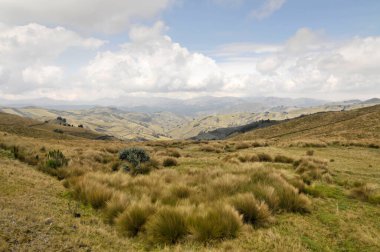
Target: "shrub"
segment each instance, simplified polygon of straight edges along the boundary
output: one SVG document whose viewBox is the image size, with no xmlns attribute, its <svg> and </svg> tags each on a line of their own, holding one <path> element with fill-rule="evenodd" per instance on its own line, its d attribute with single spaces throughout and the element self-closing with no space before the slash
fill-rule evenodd
<svg viewBox="0 0 380 252">
<path fill-rule="evenodd" d="M 274 162 L 283 163 L 293 163 L 294 161 L 294 159 L 283 155 L 276 155 L 274 159 Z"/>
<path fill-rule="evenodd" d="M 134 176 L 139 174 L 143 175 L 144 174 L 148 174 L 154 169 L 158 169 L 159 167 L 159 162 L 155 159 L 151 159 L 148 161 L 140 164 L 140 166 L 136 167 L 132 166 L 130 169 L 127 165 L 126 168 L 132 174 L 130 175 L 134 175 Z"/>
<path fill-rule="evenodd" d="M 251 224 L 256 227 L 266 226 L 273 221 L 271 213 L 266 203 L 257 201 L 253 195 L 249 193 L 246 194 L 241 194 L 237 196 L 232 201 L 232 205 L 243 217 L 244 222 Z"/>
<path fill-rule="evenodd" d="M 169 244 L 173 244 L 177 242 L 185 236 L 188 232 L 186 224 L 186 219 L 184 214 L 180 210 L 173 208 L 161 208 L 156 214 L 152 216 L 147 223 L 146 228 L 148 236 L 151 241 L 156 243 Z"/>
<path fill-rule="evenodd" d="M 146 223 L 151 216 L 155 213 L 155 209 L 152 205 L 148 204 L 134 204 L 125 210 L 116 220 L 116 224 L 120 233 L 129 237 L 134 237 L 140 232 L 144 230 Z"/>
<path fill-rule="evenodd" d="M 150 158 L 149 156 L 144 149 L 138 148 L 130 148 L 122 151 L 119 156 L 119 159 L 128 161 L 130 163 L 134 166 L 136 167 L 140 165 L 140 163 L 146 162 L 150 160 Z"/>
<path fill-rule="evenodd" d="M 54 169 L 65 166 L 67 166 L 68 162 L 68 160 L 60 150 L 54 150 L 49 152 L 47 156 L 46 167 Z"/>
<path fill-rule="evenodd" d="M 270 154 L 262 153 L 257 154 L 258 157 L 260 162 L 272 162 L 273 160 L 272 156 L 268 155 Z"/>
<path fill-rule="evenodd" d="M 165 158 L 163 162 L 163 166 L 166 167 L 178 166 L 177 165 L 178 163 L 176 159 L 172 158 Z"/>
<path fill-rule="evenodd" d="M 236 237 L 242 225 L 242 221 L 237 211 L 232 208 L 228 206 L 222 206 L 220 205 L 213 208 L 208 209 L 205 213 L 200 213 L 190 218 L 189 222 L 189 226 L 190 232 L 195 240 L 202 242 L 206 242 L 212 240 L 218 240 L 234 238 Z"/>
</svg>

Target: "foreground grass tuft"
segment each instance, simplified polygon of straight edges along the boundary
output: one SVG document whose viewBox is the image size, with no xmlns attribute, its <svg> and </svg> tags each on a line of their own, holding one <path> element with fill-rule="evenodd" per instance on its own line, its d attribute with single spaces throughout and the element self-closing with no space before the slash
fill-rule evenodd
<svg viewBox="0 0 380 252">
<path fill-rule="evenodd" d="M 168 244 L 173 244 L 184 238 L 188 231 L 186 224 L 186 217 L 184 213 L 176 208 L 162 208 L 154 215 L 149 220 L 146 226 L 148 236 L 149 240 L 155 243 Z"/>
<path fill-rule="evenodd" d="M 245 223 L 251 224 L 255 227 L 263 227 L 268 226 L 268 224 L 272 223 L 273 219 L 271 215 L 271 211 L 266 203 L 257 201 L 253 195 L 249 193 L 245 193 L 247 194 L 242 194 L 235 197 L 232 201 L 232 205 L 243 217 Z"/>
<path fill-rule="evenodd" d="M 135 204 L 131 206 L 127 209 L 117 218 L 116 223 L 118 229 L 120 233 L 129 237 L 133 237 L 138 235 L 144 228 L 144 226 L 149 218 L 154 214 L 155 210 L 154 206 L 147 204 L 143 204 Z"/>
<path fill-rule="evenodd" d="M 368 202 L 374 204 L 380 204 L 380 189 L 377 185 L 368 183 L 366 183 L 361 185 L 360 185 L 352 189 L 350 193 L 351 196 L 358 199 L 362 201 Z"/>
<path fill-rule="evenodd" d="M 202 242 L 206 242 L 212 240 L 219 240 L 235 238 L 240 230 L 242 225 L 242 220 L 237 211 L 227 205 L 219 205 L 209 209 L 204 213 L 200 212 L 191 217 L 189 221 L 190 228 L 190 232 L 193 238 L 198 241 Z"/>
</svg>

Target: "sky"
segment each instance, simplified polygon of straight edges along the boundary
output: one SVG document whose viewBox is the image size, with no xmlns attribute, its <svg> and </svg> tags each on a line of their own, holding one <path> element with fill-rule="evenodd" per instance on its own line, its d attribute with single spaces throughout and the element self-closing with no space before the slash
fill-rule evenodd
<svg viewBox="0 0 380 252">
<path fill-rule="evenodd" d="M 90 101 L 128 96 L 187 98 L 202 96 L 224 96 L 247 97 L 254 96 L 303 97 L 334 100 L 380 98 L 380 1 L 376 0 L 150 0 L 68 0 L 62 1 L 40 0 L 0 0 L 0 99 L 13 100 L 45 98 L 72 101 Z"/>
</svg>

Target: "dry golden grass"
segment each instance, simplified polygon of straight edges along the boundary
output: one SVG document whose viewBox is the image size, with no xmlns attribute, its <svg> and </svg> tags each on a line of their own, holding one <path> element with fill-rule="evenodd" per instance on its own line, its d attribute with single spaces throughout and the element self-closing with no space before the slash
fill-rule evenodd
<svg viewBox="0 0 380 252">
<path fill-rule="evenodd" d="M 201 151 L 198 143 L 188 142 L 170 142 L 163 144 L 128 143 L 116 142 L 109 143 L 87 140 L 45 140 L 21 137 L 9 134 L 0 138 L 0 143 L 19 146 L 32 155 L 39 154 L 41 163 L 45 161 L 45 155 L 51 150 L 60 149 L 71 162 L 61 171 L 67 187 L 85 206 L 86 211 L 77 221 L 87 218 L 90 214 L 98 221 L 93 224 L 89 223 L 89 228 L 104 224 L 101 218 L 112 225 L 101 226 L 107 230 L 102 233 L 115 243 L 110 247 L 105 240 L 86 242 L 94 250 L 119 251 L 118 244 L 127 244 L 131 250 L 206 251 L 218 251 L 226 249 L 237 251 L 300 251 L 357 250 L 362 247 L 367 251 L 376 251 L 380 247 L 378 221 L 374 217 L 380 213 L 376 206 L 348 196 L 354 180 L 368 181 L 375 184 L 380 184 L 377 168 L 380 162 L 378 149 L 354 146 L 329 145 L 325 148 L 318 148 L 313 158 L 305 157 L 306 147 L 299 146 L 280 148 L 272 146 L 236 149 L 237 143 L 228 142 L 201 144 L 223 150 L 221 153 Z M 143 147 L 153 158 L 172 149 L 180 149 L 181 155 L 177 166 L 170 168 L 161 167 L 152 170 L 149 174 L 132 176 L 121 169 L 112 168 L 117 161 L 118 151 L 131 146 Z M 142 221 L 135 225 L 132 221 L 141 218 L 131 217 L 135 206 L 143 206 L 132 215 L 137 216 L 151 207 L 155 209 Z M 305 160 L 304 168 L 294 169 L 290 162 L 291 158 Z M 269 155 L 276 162 L 260 162 L 259 156 L 263 153 Z M 11 151 L 3 149 L 0 153 L 0 159 L 9 159 Z M 215 223 L 222 223 L 225 230 L 221 231 Z M 317 166 L 317 172 L 311 176 L 308 172 L 315 170 L 312 166 Z M 125 235 L 118 237 L 114 232 L 118 230 Z M 304 184 L 305 174 L 310 185 Z M 327 165 L 324 160 L 335 159 Z M 162 162 L 165 155 L 157 158 Z M 5 238 L 6 245 L 13 247 Z M 94 212 L 91 206 L 99 210 Z M 231 147 L 226 152 L 226 145 Z M 106 150 L 111 145 L 113 150 Z M 162 216 L 155 214 L 162 211 Z"/>
</svg>

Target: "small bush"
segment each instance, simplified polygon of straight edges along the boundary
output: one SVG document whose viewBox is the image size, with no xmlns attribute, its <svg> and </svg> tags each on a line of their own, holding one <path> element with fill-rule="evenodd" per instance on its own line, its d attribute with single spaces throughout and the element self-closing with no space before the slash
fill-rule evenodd
<svg viewBox="0 0 380 252">
<path fill-rule="evenodd" d="M 222 206 L 220 205 L 213 208 L 208 209 L 205 213 L 200 213 L 190 218 L 189 223 L 190 232 L 195 240 L 202 242 L 207 242 L 211 240 L 220 240 L 234 238 L 236 237 L 242 225 L 242 221 L 237 211 L 232 208 L 228 206 Z"/>
<path fill-rule="evenodd" d="M 177 242 L 185 236 L 188 232 L 186 224 L 186 219 L 184 214 L 179 210 L 175 208 L 162 208 L 154 215 L 149 220 L 146 226 L 147 233 L 149 238 L 152 242 L 164 244 L 173 244 Z"/>
<path fill-rule="evenodd" d="M 128 161 L 130 163 L 134 166 L 136 167 L 140 165 L 140 163 L 146 162 L 150 160 L 150 158 L 149 156 L 144 149 L 138 148 L 130 148 L 122 151 L 119 156 L 119 159 Z"/>
<path fill-rule="evenodd" d="M 47 156 L 46 167 L 54 169 L 56 169 L 60 167 L 67 166 L 68 162 L 68 160 L 60 150 L 52 150 L 54 151 L 49 151 L 49 152 Z"/>
<path fill-rule="evenodd" d="M 165 158 L 163 162 L 163 166 L 166 167 L 178 166 L 177 165 L 178 163 L 176 159 L 172 158 Z"/>
<path fill-rule="evenodd" d="M 126 236 L 131 237 L 137 236 L 139 232 L 143 231 L 146 223 L 151 216 L 155 213 L 155 209 L 152 205 L 146 204 L 134 204 L 128 208 L 117 218 L 116 222 L 119 232 Z"/>
<path fill-rule="evenodd" d="M 273 160 L 272 156 L 268 154 L 264 153 L 260 153 L 256 155 L 258 156 L 260 162 L 272 162 Z"/>
<path fill-rule="evenodd" d="M 256 227 L 266 226 L 271 223 L 273 219 L 270 211 L 266 203 L 257 201 L 253 195 L 249 193 L 245 194 L 242 194 L 235 197 L 232 201 L 232 205 L 243 217 L 244 222 L 251 224 Z"/>
<path fill-rule="evenodd" d="M 274 159 L 274 162 L 281 163 L 293 163 L 294 161 L 294 159 L 283 155 L 276 155 Z"/>
</svg>

